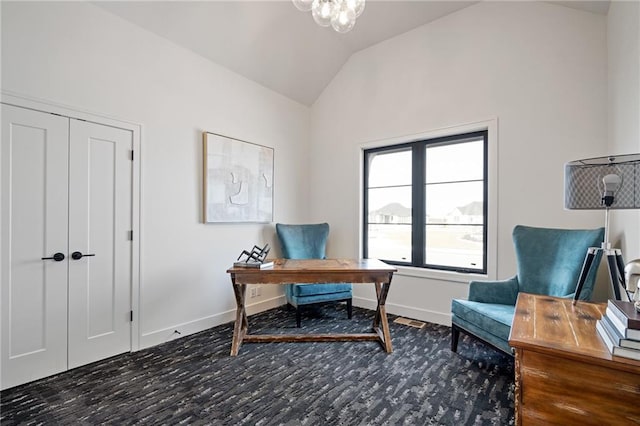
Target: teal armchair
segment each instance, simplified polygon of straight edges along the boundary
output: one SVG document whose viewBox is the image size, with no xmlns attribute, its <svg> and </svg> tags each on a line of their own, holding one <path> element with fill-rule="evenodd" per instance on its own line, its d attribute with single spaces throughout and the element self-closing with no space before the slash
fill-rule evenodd
<svg viewBox="0 0 640 426">
<path fill-rule="evenodd" d="M 452 321 L 451 350 L 456 353 L 460 331 L 470 335 L 508 354 L 512 354 L 508 341 L 518 293 L 522 292 L 562 297 L 573 297 L 588 247 L 599 247 L 604 238 L 604 228 L 589 230 L 574 230 L 539 228 L 523 226 L 516 226 L 513 231 L 513 240 L 517 261 L 517 275 L 507 280 L 490 282 L 470 281 L 468 300 L 456 299 L 452 301 Z M 580 300 L 590 300 L 595 282 L 596 268 L 592 268 L 580 295 Z M 594 262 L 600 262 L 600 255 Z"/>
<path fill-rule="evenodd" d="M 282 250 L 283 257 L 289 259 L 324 259 L 327 239 L 329 234 L 329 227 L 328 223 L 315 224 L 291 225 L 277 223 L 276 231 Z M 301 327 L 301 307 L 322 302 L 339 301 L 346 301 L 348 318 L 352 319 L 352 284 L 346 283 L 324 283 L 320 284 L 291 284 L 285 285 L 286 301 L 296 309 L 296 321 L 297 327 Z"/>
</svg>

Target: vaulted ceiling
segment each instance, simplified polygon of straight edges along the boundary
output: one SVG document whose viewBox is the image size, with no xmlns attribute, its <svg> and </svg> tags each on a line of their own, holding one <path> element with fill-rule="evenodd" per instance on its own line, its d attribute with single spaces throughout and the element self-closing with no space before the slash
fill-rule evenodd
<svg viewBox="0 0 640 426">
<path fill-rule="evenodd" d="M 340 34 L 329 28 L 322 28 L 313 21 L 311 14 L 298 11 L 290 0 L 282 1 L 154 1 L 93 2 L 98 6 L 118 16 L 300 103 L 311 105 L 352 54 L 373 45 L 476 3 L 476 1 L 412 1 L 392 0 L 384 1 L 368 0 L 365 10 L 350 33 Z M 609 1 L 555 1 L 554 3 L 602 14 L 607 14 Z"/>
</svg>

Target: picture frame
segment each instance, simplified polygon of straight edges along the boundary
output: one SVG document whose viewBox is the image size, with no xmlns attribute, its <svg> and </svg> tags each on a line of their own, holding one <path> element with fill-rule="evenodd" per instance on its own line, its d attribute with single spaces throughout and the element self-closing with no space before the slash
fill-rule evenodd
<svg viewBox="0 0 640 426">
<path fill-rule="evenodd" d="M 269 147 L 209 132 L 203 132 L 203 223 L 269 223 L 273 221 L 274 148 Z"/>
</svg>

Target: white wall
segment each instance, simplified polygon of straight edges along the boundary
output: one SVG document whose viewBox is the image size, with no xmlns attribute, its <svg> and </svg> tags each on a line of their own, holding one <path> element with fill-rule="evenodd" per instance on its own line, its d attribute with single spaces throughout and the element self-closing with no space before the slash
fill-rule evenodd
<svg viewBox="0 0 640 426">
<path fill-rule="evenodd" d="M 606 154 L 607 118 L 607 62 L 605 17 L 542 3 L 482 3 L 355 54 L 311 109 L 312 145 L 307 147 L 310 118 L 308 109 L 86 3 L 2 3 L 2 89 L 143 124 L 142 144 L 141 343 L 143 347 L 170 339 L 174 328 L 186 333 L 231 320 L 235 304 L 225 270 L 241 249 L 258 242 L 273 242 L 273 231 L 270 225 L 205 225 L 200 223 L 202 158 L 201 131 L 211 131 L 275 147 L 275 222 L 328 221 L 333 229 L 327 253 L 331 256 L 358 256 L 359 145 L 367 142 L 425 132 L 480 120 L 498 118 L 498 277 L 505 278 L 516 272 L 510 234 L 514 224 L 566 227 L 600 227 L 601 214 L 562 210 L 562 164 L 569 160 Z M 463 282 L 396 276 L 389 299 L 389 311 L 447 324 L 451 297 L 466 297 L 467 285 Z M 276 289 L 264 288 L 261 309 L 282 301 Z M 369 288 L 355 287 L 361 306 L 374 297 Z"/>
<path fill-rule="evenodd" d="M 608 65 L 608 104 L 609 108 L 608 121 L 608 154 L 625 154 L 640 153 L 640 1 L 613 1 L 610 6 L 607 23 Z M 640 257 L 640 211 L 614 211 L 612 215 L 611 239 L 615 247 L 621 248 L 626 262 Z"/>
<path fill-rule="evenodd" d="M 201 223 L 202 161 L 202 131 L 211 131 L 275 148 L 275 221 L 299 222 L 307 216 L 308 194 L 306 167 L 308 144 L 309 109 L 130 24 L 88 3 L 12 3 L 2 2 L 2 90 L 37 98 L 142 124 L 142 210 L 140 316 L 141 346 L 148 346 L 170 339 L 175 328 L 185 334 L 234 319 L 235 304 L 229 278 L 225 272 L 241 250 L 256 243 L 273 242 L 273 225 L 206 225 Z M 260 299 L 250 299 L 249 303 L 266 302 L 253 310 L 283 303 L 281 289 L 265 286 Z"/>
<path fill-rule="evenodd" d="M 515 258 L 511 241 L 511 231 L 516 224 L 553 227 L 588 228 L 602 226 L 602 216 L 596 212 L 564 211 L 563 206 L 563 164 L 567 161 L 605 154 L 607 130 L 607 82 L 606 17 L 544 3 L 514 2 L 483 2 L 357 53 L 350 59 L 312 107 L 311 180 L 311 215 L 331 222 L 334 238 L 330 256 L 357 256 L 359 240 L 359 146 L 367 142 L 394 138 L 492 118 L 498 118 L 498 227 L 497 276 L 506 278 L 515 274 Z M 394 279 L 388 302 L 389 311 L 431 321 L 450 323 L 450 299 L 467 296 L 467 282 L 408 277 L 400 272 Z M 359 286 L 355 291 L 358 304 L 369 306 L 374 297 L 372 291 Z"/>
</svg>

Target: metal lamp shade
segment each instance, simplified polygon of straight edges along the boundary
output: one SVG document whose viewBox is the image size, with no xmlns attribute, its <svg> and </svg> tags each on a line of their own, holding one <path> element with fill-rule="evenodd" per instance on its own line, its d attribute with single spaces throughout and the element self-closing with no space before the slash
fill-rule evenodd
<svg viewBox="0 0 640 426">
<path fill-rule="evenodd" d="M 610 174 L 614 174 L 620 176 L 622 180 L 621 185 L 614 195 L 614 200 L 611 209 L 640 209 L 640 154 L 628 154 L 630 155 L 610 156 L 573 161 L 565 164 L 565 209 L 602 209 L 606 208 L 601 202 L 604 190 L 603 177 Z"/>
</svg>

